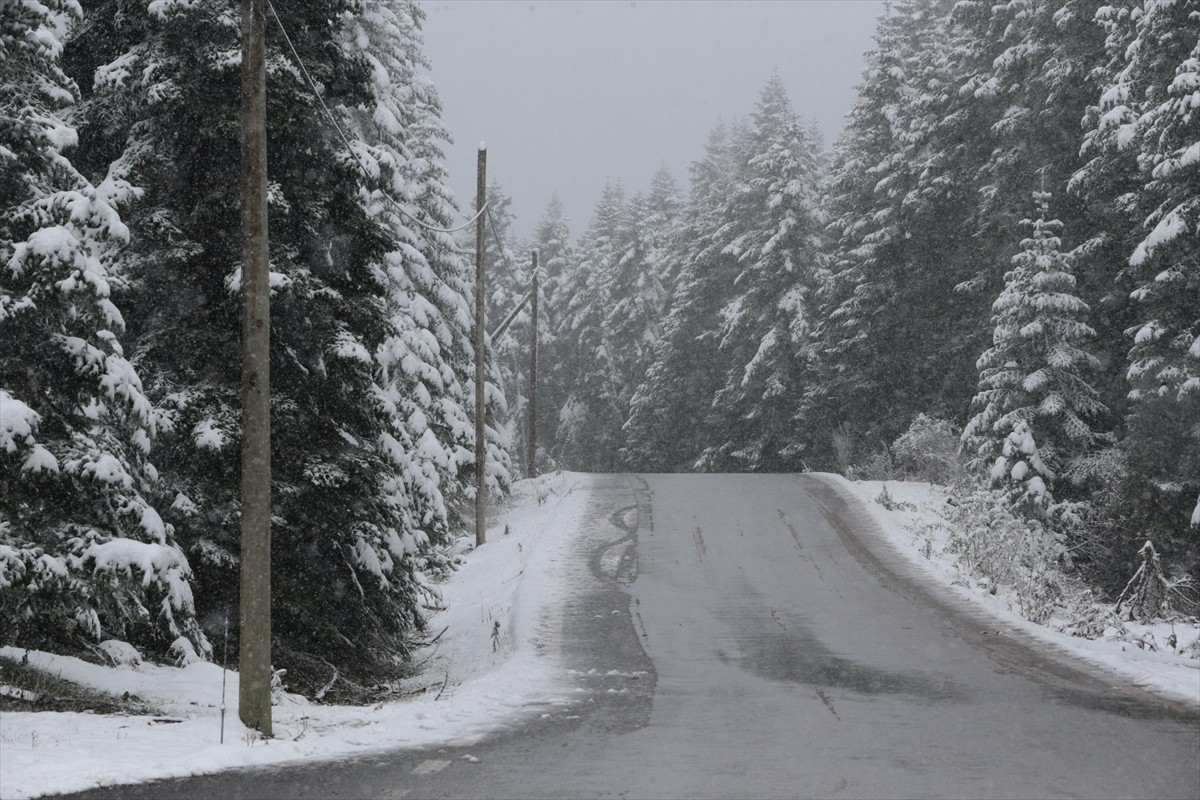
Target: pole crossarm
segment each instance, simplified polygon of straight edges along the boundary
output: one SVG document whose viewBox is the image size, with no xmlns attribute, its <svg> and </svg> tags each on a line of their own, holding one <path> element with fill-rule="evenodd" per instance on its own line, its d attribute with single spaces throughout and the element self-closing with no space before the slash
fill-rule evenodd
<svg viewBox="0 0 1200 800">
<path fill-rule="evenodd" d="M 520 301 L 491 335 L 490 338 L 493 343 L 501 336 L 505 333 L 520 312 L 532 298 L 536 289 L 531 289 Z"/>
</svg>

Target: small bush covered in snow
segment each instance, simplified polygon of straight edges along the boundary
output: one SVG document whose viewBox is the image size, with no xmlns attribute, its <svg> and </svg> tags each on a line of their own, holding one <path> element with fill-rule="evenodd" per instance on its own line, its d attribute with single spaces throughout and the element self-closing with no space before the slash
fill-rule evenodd
<svg viewBox="0 0 1200 800">
<path fill-rule="evenodd" d="M 944 516 L 952 531 L 946 550 L 958 555 L 962 565 L 976 575 L 986 578 L 994 585 L 1012 591 L 1018 614 L 1042 625 L 1057 613 L 1067 611 L 1083 591 L 1069 575 L 1071 564 L 1064 537 L 1054 532 L 1039 520 L 1027 518 L 1014 511 L 1005 492 L 1001 490 L 978 489 L 958 495 Z"/>
<path fill-rule="evenodd" d="M 875 480 L 909 480 L 951 485 L 963 477 L 963 465 L 960 453 L 959 432 L 952 422 L 919 412 L 907 429 L 884 450 L 872 454 L 856 465 L 851 466 L 853 449 L 853 437 L 848 427 L 843 425 L 833 434 L 842 473 L 854 479 Z"/>
</svg>

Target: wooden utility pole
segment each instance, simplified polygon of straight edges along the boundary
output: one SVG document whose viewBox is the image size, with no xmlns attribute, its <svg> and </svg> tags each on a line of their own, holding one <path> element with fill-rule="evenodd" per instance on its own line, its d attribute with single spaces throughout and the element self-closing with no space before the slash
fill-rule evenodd
<svg viewBox="0 0 1200 800">
<path fill-rule="evenodd" d="M 478 152 L 477 174 L 476 269 L 475 297 L 476 309 L 475 366 L 475 448 L 476 492 L 475 505 L 476 527 L 476 547 L 486 543 L 485 516 L 486 490 L 485 404 L 484 399 L 485 329 L 485 273 L 484 250 L 486 214 L 483 210 L 486 204 L 486 145 L 481 141 Z"/>
<path fill-rule="evenodd" d="M 239 715 L 244 724 L 268 737 L 272 736 L 271 703 L 271 630 L 270 431 L 268 237 L 265 44 L 265 0 L 242 0 L 241 148 L 242 291 L 243 295 L 242 345 L 241 540 L 240 565 L 239 668 L 240 672 Z"/>
<path fill-rule="evenodd" d="M 532 253 L 531 335 L 530 374 L 528 396 L 529 407 L 528 422 L 528 446 L 527 477 L 536 477 L 536 461 L 537 439 L 536 425 L 537 419 L 538 320 L 539 266 L 539 253 L 535 249 Z"/>
</svg>

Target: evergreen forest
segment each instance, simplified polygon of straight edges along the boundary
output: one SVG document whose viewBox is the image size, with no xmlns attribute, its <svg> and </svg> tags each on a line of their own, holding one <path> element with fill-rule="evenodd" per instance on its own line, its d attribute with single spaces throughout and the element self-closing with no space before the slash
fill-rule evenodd
<svg viewBox="0 0 1200 800">
<path fill-rule="evenodd" d="M 573 231 L 553 197 L 530 237 L 519 237 L 504 187 L 488 187 L 488 329 L 530 293 L 537 251 L 539 379 L 530 387 L 531 316 L 523 312 L 487 351 L 487 489 L 497 501 L 514 480 L 541 472 L 829 472 L 877 480 L 926 480 L 953 486 L 972 525 L 995 516 L 1039 533 L 1036 574 L 1044 586 L 1069 575 L 1116 602 L 1151 540 L 1174 587 L 1200 577 L 1200 5 L 1188 0 L 895 0 L 881 18 L 843 135 L 828 148 L 777 75 L 766 77 L 751 115 L 716 121 L 684 184 L 663 168 L 640 189 L 607 184 L 585 229 Z M 222 0 L 0 0 L 0 643 L 81 653 L 112 637 L 180 662 L 207 657 L 237 614 L 240 442 L 239 13 Z M 288 5 L 289 39 L 267 36 L 275 659 L 294 689 L 341 698 L 360 699 L 408 673 L 474 498 L 474 231 L 449 189 L 443 149 L 451 140 L 422 47 L 422 9 L 406 0 L 316 0 Z"/>
</svg>

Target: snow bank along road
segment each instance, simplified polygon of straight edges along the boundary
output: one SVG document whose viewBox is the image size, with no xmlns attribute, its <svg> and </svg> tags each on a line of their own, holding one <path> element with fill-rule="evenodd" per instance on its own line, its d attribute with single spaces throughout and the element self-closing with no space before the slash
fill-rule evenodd
<svg viewBox="0 0 1200 800">
<path fill-rule="evenodd" d="M 1013 634 L 997 635 L 987 619 L 959 609 L 950 598 L 911 580 L 901 558 L 882 545 L 865 510 L 833 483 L 816 476 L 709 475 L 631 476 L 590 476 L 588 509 L 571 568 L 577 581 L 573 595 L 559 611 L 561 635 L 544 646 L 561 649 L 562 662 L 581 689 L 576 706 L 486 739 L 423 751 L 410 750 L 300 767 L 232 773 L 92 792 L 91 797 L 1072 797 L 1200 797 L 1200 718 L 1184 710 L 1029 647 Z"/>
</svg>

